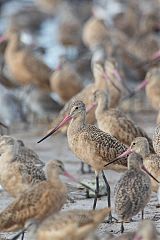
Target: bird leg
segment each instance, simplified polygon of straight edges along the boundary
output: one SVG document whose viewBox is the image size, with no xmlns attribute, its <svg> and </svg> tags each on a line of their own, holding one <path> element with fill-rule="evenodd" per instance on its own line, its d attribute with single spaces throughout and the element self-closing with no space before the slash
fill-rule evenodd
<svg viewBox="0 0 160 240">
<path fill-rule="evenodd" d="M 104 173 L 104 171 L 102 171 L 102 176 L 106 186 L 107 195 L 108 199 L 108 208 L 111 208 L 111 193 L 109 184 Z M 114 222 L 112 220 L 114 219 L 117 223 L 118 220 L 112 216 L 111 212 L 110 211 L 109 217 L 107 222 L 110 223 Z"/>
<path fill-rule="evenodd" d="M 85 173 L 84 168 L 84 162 L 81 162 L 81 169 L 80 170 L 83 175 Z"/>
<path fill-rule="evenodd" d="M 123 221 L 121 223 L 121 233 L 123 233 L 124 232 L 124 228 Z"/>
<path fill-rule="evenodd" d="M 144 210 L 142 210 L 141 214 L 141 218 L 143 221 L 144 217 Z"/>
<path fill-rule="evenodd" d="M 22 235 L 21 240 L 24 240 L 24 236 L 25 232 L 23 232 Z"/>
<path fill-rule="evenodd" d="M 24 238 L 24 236 L 25 230 L 23 230 L 18 233 L 12 238 L 9 240 L 17 240 L 22 234 L 21 240 L 25 239 Z"/>
<path fill-rule="evenodd" d="M 81 169 L 80 170 L 82 174 L 92 173 L 91 167 L 92 166 L 88 165 L 88 171 L 84 171 L 86 170 L 84 169 L 85 163 L 83 162 L 81 162 Z"/>
<path fill-rule="evenodd" d="M 108 206 L 110 209 L 111 205 L 110 192 L 110 187 L 108 182 L 104 173 L 104 171 L 102 171 L 102 176 L 106 186 L 106 188 L 108 199 Z"/>
<path fill-rule="evenodd" d="M 99 194 L 99 177 L 100 176 L 96 175 L 96 185 L 95 194 L 93 206 L 93 210 L 95 210 L 98 196 Z"/>
<path fill-rule="evenodd" d="M 91 167 L 92 166 L 88 165 L 88 173 L 92 173 L 93 172 Z"/>
</svg>

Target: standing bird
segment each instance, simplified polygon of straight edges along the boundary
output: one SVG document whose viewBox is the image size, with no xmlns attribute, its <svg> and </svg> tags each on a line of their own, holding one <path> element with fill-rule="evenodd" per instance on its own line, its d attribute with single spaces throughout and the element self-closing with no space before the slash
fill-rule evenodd
<svg viewBox="0 0 160 240">
<path fill-rule="evenodd" d="M 97 102 L 97 107 L 95 113 L 98 126 L 101 130 L 110 134 L 118 139 L 119 141 L 128 146 L 130 146 L 131 142 L 137 137 L 146 137 L 149 143 L 149 147 L 151 152 L 154 153 L 154 149 L 153 146 L 152 141 L 144 130 L 135 124 L 134 122 L 127 118 L 127 116 L 121 111 L 117 108 L 109 108 L 110 94 L 102 90 L 98 90 L 94 93 L 94 97 L 96 104 Z"/>
<path fill-rule="evenodd" d="M 160 156 L 156 154 L 152 154 L 149 149 L 149 144 L 146 138 L 142 137 L 136 137 L 132 142 L 129 149 L 130 152 L 134 152 L 133 151 L 139 154 L 143 157 L 143 161 L 144 165 L 149 172 L 155 177 L 159 180 L 160 180 Z M 154 181 L 152 181 L 152 190 L 156 192 L 157 192 L 158 188 L 158 184 Z"/>
<path fill-rule="evenodd" d="M 130 221 L 132 217 L 136 215 L 141 211 L 142 211 L 142 219 L 143 217 L 143 212 L 145 207 L 150 200 L 151 194 L 151 184 L 150 177 L 147 175 L 150 174 L 146 169 L 143 164 L 143 160 L 142 156 L 136 153 L 132 153 L 128 158 L 128 169 L 125 174 L 121 177 L 117 184 L 115 188 L 115 212 L 117 213 L 118 217 L 121 221 L 121 230 L 122 234 L 124 232 L 124 228 L 123 223 L 126 221 Z"/>
<path fill-rule="evenodd" d="M 32 219 L 36 221 L 41 221 L 51 214 L 56 213 L 61 209 L 64 204 L 66 200 L 67 190 L 65 186 L 59 178 L 59 174 L 67 175 L 64 169 L 62 162 L 58 161 L 50 161 L 47 165 L 47 180 L 38 183 L 33 186 L 20 195 L 4 210 L 0 214 L 0 232 L 10 232 L 19 230 L 24 228 L 26 221 Z"/>
<path fill-rule="evenodd" d="M 41 59 L 37 58 L 29 48 L 22 46 L 21 42 L 20 41 L 20 35 L 16 33 L 12 33 L 10 37 L 9 38 L 9 42 L 6 49 L 5 54 L 5 61 L 11 74 L 13 78 L 13 81 L 22 85 L 34 84 L 38 86 L 40 88 L 47 91 L 50 91 L 50 86 L 49 79 L 51 74 L 51 70 Z"/>
<path fill-rule="evenodd" d="M 93 8 L 93 16 L 90 17 L 86 22 L 83 27 L 82 36 L 83 43 L 91 50 L 92 50 L 98 45 L 102 44 L 106 39 L 109 33 L 108 32 L 109 29 L 108 28 L 105 23 L 105 22 L 101 16 L 95 16 L 97 15 L 95 10 Z"/>
<path fill-rule="evenodd" d="M 39 225 L 37 230 L 36 233 L 36 239 L 39 240 L 44 240 L 42 239 L 48 240 L 53 239 L 55 240 L 66 239 L 66 235 L 68 240 L 81 240 L 86 239 L 87 235 L 96 229 L 96 228 L 104 219 L 109 213 L 111 209 L 105 208 L 104 209 L 94 210 L 96 211 L 91 210 L 87 211 L 88 210 L 73 210 L 62 212 L 52 215 L 47 218 Z"/>
<path fill-rule="evenodd" d="M 26 148 L 23 146 L 21 146 L 21 142 L 15 139 L 8 136 L 1 136 L 0 139 L 0 183 L 3 188 L 13 197 L 16 197 L 20 194 L 24 192 L 32 186 L 38 182 L 44 181 L 46 180 L 46 176 L 42 166 L 44 166 L 44 162 L 43 164 L 38 157 L 38 156 L 33 150 Z"/>
<path fill-rule="evenodd" d="M 83 161 L 88 164 L 94 169 L 96 178 L 96 184 L 95 197 L 93 207 L 95 210 L 99 191 L 99 173 L 101 172 L 105 183 L 108 195 L 108 207 L 112 206 L 111 205 L 110 192 L 110 187 L 104 173 L 104 165 L 109 162 L 125 150 L 127 149 L 125 145 L 121 144 L 117 139 L 106 133 L 97 128 L 96 126 L 87 124 L 86 121 L 86 111 L 85 104 L 81 101 L 74 101 L 70 106 L 69 116 L 68 114 L 61 123 L 48 134 L 37 143 L 39 143 L 51 135 L 68 122 L 70 122 L 67 132 L 68 142 L 70 148 L 75 155 Z M 120 168 L 128 166 L 126 159 L 121 159 L 118 163 Z M 109 220 L 113 220 L 111 214 Z"/>
<path fill-rule="evenodd" d="M 53 72 L 50 78 L 50 81 L 51 89 L 59 95 L 62 100 L 62 101 L 66 102 L 68 101 L 79 92 L 82 90 L 83 86 L 82 81 L 78 73 L 77 72 L 70 63 L 66 61 L 66 62 L 60 64 L 57 69 Z"/>
<path fill-rule="evenodd" d="M 158 67 L 152 67 L 147 73 L 144 80 L 140 83 L 132 93 L 133 95 L 137 93 L 139 91 L 145 87 L 145 89 L 146 95 L 153 108 L 154 109 L 158 111 L 159 111 L 160 107 L 160 67 L 156 66 Z M 159 120 L 159 117 L 158 118 Z"/>
</svg>

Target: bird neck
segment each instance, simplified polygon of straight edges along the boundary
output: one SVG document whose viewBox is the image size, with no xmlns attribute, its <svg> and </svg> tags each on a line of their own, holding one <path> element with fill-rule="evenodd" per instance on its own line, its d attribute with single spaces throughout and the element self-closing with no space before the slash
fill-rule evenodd
<svg viewBox="0 0 160 240">
<path fill-rule="evenodd" d="M 74 134 L 76 134 L 78 132 L 85 126 L 86 122 L 86 112 L 81 112 L 81 114 L 80 114 L 76 117 L 72 119 L 70 123 L 68 128 L 67 135 Z"/>
<path fill-rule="evenodd" d="M 149 145 L 147 146 L 146 146 L 140 150 L 139 154 L 143 157 L 144 160 L 150 153 Z"/>
<path fill-rule="evenodd" d="M 133 170 L 140 171 L 141 170 L 139 165 L 134 163 L 135 162 L 128 162 L 128 170 Z"/>
<path fill-rule="evenodd" d="M 20 38 L 17 34 L 13 34 L 10 39 L 9 42 L 7 49 L 8 51 L 15 52 L 19 50 L 20 48 L 20 39 L 18 38 Z"/>
<path fill-rule="evenodd" d="M 103 90 L 106 85 L 106 80 L 105 82 L 104 76 L 99 75 L 101 76 L 97 76 L 93 79 L 95 79 L 95 85 L 96 89 L 102 89 Z"/>
<path fill-rule="evenodd" d="M 54 169 L 51 167 L 47 167 L 46 172 L 48 183 L 49 181 L 52 185 L 59 186 L 60 187 L 64 185 L 60 178 L 60 177 L 56 169 Z"/>
</svg>

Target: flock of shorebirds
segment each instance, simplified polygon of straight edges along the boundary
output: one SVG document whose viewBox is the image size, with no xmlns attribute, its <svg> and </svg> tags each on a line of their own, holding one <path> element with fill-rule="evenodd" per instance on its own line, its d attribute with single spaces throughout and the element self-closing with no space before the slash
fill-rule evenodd
<svg viewBox="0 0 160 240">
<path fill-rule="evenodd" d="M 109 233 L 103 236 L 103 240 L 159 240 L 160 236 L 152 220 L 144 220 L 145 208 L 151 198 L 152 191 L 157 193 L 157 211 L 160 207 L 160 67 L 160 43 L 159 0 L 154 0 L 151 4 L 149 0 L 137 1 L 123 1 L 121 11 L 110 17 L 110 22 L 107 17 L 108 1 L 97 1 L 97 3 L 91 1 L 51 0 L 35 0 L 36 5 L 28 8 L 13 17 L 6 32 L 0 39 L 0 132 L 0 185 L 15 199 L 0 214 L 0 232 L 16 232 L 12 240 L 25 238 L 25 232 L 31 232 L 29 239 L 46 240 L 97 240 L 101 239 L 95 231 L 102 222 L 112 224 L 121 223 L 120 233 L 117 237 Z M 89 171 L 93 170 L 95 174 L 95 192 L 92 210 L 75 210 L 61 211 L 68 198 L 68 189 L 59 176 L 63 175 L 72 181 L 79 182 L 76 178 L 66 171 L 63 162 L 59 160 L 49 161 L 46 165 L 32 149 L 27 148 L 23 141 L 11 136 L 9 131 L 14 121 L 29 123 L 27 116 L 32 113 L 40 118 L 47 117 L 48 121 L 55 111 L 59 111 L 50 124 L 52 128 L 38 142 L 39 144 L 59 130 L 66 134 L 69 147 L 75 156 L 80 159 L 82 164 L 81 170 L 84 174 L 84 164 L 89 165 Z M 52 14 L 59 19 L 58 35 L 59 41 L 66 51 L 66 56 L 61 57 L 57 66 L 54 71 L 43 61 L 37 46 L 28 46 L 22 42 L 21 33 L 24 29 L 34 32 L 46 18 Z M 158 124 L 151 139 L 146 131 L 128 117 L 126 107 L 122 104 L 126 101 L 131 101 L 145 88 L 145 97 L 153 109 L 158 112 L 157 122 Z M 108 168 L 118 172 L 125 171 L 117 182 L 114 191 L 114 202 L 111 201 L 111 188 L 105 172 Z M 106 207 L 102 209 L 96 209 L 97 202 L 100 195 L 99 179 L 101 174 L 104 181 L 107 195 Z M 137 230 L 125 233 L 125 222 L 130 222 L 141 211 L 142 219 Z M 94 81 L 86 85 L 82 79 L 88 78 L 92 73 Z M 71 60 L 73 51 L 72 47 L 78 49 L 77 59 Z M 60 98 L 60 104 L 49 94 L 54 93 Z M 131 84 L 136 85 L 134 91 L 130 89 Z M 25 16 L 27 21 L 17 21 Z M 8 131 L 7 135 L 3 135 L 5 127 Z M 86 189 L 90 187 L 81 183 Z"/>
</svg>

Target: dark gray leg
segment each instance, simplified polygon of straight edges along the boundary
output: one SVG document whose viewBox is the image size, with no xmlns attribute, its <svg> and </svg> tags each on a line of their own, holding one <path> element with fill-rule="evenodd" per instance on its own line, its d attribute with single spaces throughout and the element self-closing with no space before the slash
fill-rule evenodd
<svg viewBox="0 0 160 240">
<path fill-rule="evenodd" d="M 88 171 L 85 171 L 85 164 L 82 160 L 81 165 L 81 169 L 80 170 L 82 174 L 91 173 L 92 173 L 92 170 L 90 165 L 86 165 L 88 166 Z"/>
<path fill-rule="evenodd" d="M 81 169 L 80 170 L 83 175 L 85 173 L 84 168 L 84 162 L 81 162 Z"/>
<path fill-rule="evenodd" d="M 142 210 L 141 214 L 141 218 L 143 221 L 144 217 L 144 210 Z"/>
<path fill-rule="evenodd" d="M 97 200 L 99 193 L 99 177 L 97 174 L 96 179 L 96 185 L 95 194 L 93 206 L 93 210 L 96 208 Z"/>
<path fill-rule="evenodd" d="M 109 184 L 104 173 L 104 171 L 102 171 L 102 176 L 106 186 L 107 195 L 108 199 L 108 207 L 111 208 L 111 193 Z M 112 219 L 114 219 L 117 223 L 118 220 L 112 216 L 112 215 L 110 211 L 109 217 L 107 222 L 110 223 L 112 223 Z"/>
<path fill-rule="evenodd" d="M 102 176 L 106 186 L 106 188 L 108 199 L 108 206 L 110 209 L 111 205 L 111 200 L 110 191 L 110 187 L 108 182 L 104 173 L 104 171 L 102 171 Z"/>
<path fill-rule="evenodd" d="M 24 233 L 26 232 L 23 232 L 22 235 L 21 240 L 24 240 Z"/>
<path fill-rule="evenodd" d="M 124 228 L 123 221 L 121 223 L 121 233 L 123 233 L 124 232 Z"/>
<path fill-rule="evenodd" d="M 88 173 L 93 173 L 92 170 L 91 166 L 89 164 L 88 166 Z"/>
</svg>

